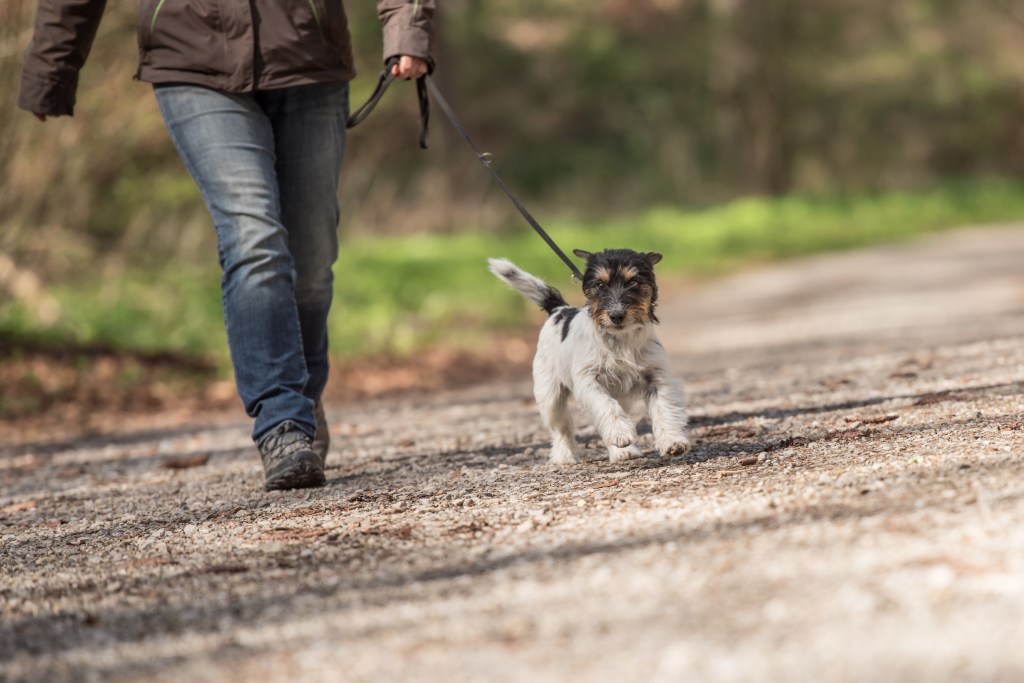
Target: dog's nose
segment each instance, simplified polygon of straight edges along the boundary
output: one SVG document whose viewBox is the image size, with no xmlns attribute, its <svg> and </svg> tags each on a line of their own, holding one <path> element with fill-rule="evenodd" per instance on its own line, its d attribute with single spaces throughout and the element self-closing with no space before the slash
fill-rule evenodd
<svg viewBox="0 0 1024 683">
<path fill-rule="evenodd" d="M 610 312 L 608 316 L 612 323 L 616 325 L 620 325 L 624 321 L 626 316 L 625 312 L 616 311 L 614 312 Z"/>
</svg>

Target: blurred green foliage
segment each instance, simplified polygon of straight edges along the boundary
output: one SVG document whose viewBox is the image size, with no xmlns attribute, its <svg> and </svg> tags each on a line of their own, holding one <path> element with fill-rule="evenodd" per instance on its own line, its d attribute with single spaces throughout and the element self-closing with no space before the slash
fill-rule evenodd
<svg viewBox="0 0 1024 683">
<path fill-rule="evenodd" d="M 444 0 L 440 5 L 436 80 L 481 148 L 495 153 L 497 170 L 566 247 L 628 246 L 663 251 L 666 272 L 704 275 L 762 260 L 897 238 L 931 229 L 1021 217 L 1024 189 L 1013 180 L 1024 173 L 1024 54 L 1018 49 L 1024 26 L 1013 3 L 936 0 L 596 0 Z M 81 80 L 76 117 L 39 123 L 14 107 L 22 53 L 31 37 L 32 0 L 0 0 L 0 172 L 0 336 L 43 334 L 55 339 L 98 340 L 120 347 L 224 353 L 213 232 L 197 191 L 174 153 L 147 85 L 134 82 L 136 1 L 111 0 Z M 447 328 L 514 324 L 523 319 L 524 304 L 491 283 L 484 258 L 504 254 L 557 282 L 561 266 L 524 225 L 435 106 L 429 152 L 417 150 L 418 119 L 412 85 L 399 82 L 365 124 L 351 131 L 341 191 L 343 237 L 332 348 L 342 356 L 383 351 L 401 353 L 449 335 Z M 367 98 L 380 66 L 381 39 L 373 2 L 348 2 L 360 76 L 351 84 L 353 105 Z"/>
<path fill-rule="evenodd" d="M 668 206 L 594 222 L 560 221 L 547 227 L 564 250 L 625 247 L 662 252 L 665 258 L 658 268 L 664 283 L 712 276 L 768 260 L 896 240 L 946 228 L 1004 220 L 1024 215 L 1024 184 L 993 181 L 951 184 L 935 191 L 869 194 L 829 198 L 743 199 L 716 208 L 691 212 Z M 332 354 L 343 359 L 375 354 L 404 355 L 434 343 L 473 345 L 495 330 L 517 328 L 543 317 L 487 271 L 486 258 L 503 255 L 560 288 L 571 303 L 582 299 L 563 264 L 524 223 L 520 229 L 494 234 L 468 232 L 355 238 L 346 244 L 336 271 L 335 307 L 330 328 Z M 48 328 L 51 335 L 85 344 L 144 351 L 177 351 L 217 358 L 227 367 L 216 263 L 195 266 L 175 261 L 158 270 L 126 269 L 115 279 L 97 279 L 72 287 L 58 286 L 52 291 L 62 310 L 59 323 Z M 0 306 L 0 330 L 3 334 L 40 335 L 42 329 L 23 305 Z"/>
</svg>

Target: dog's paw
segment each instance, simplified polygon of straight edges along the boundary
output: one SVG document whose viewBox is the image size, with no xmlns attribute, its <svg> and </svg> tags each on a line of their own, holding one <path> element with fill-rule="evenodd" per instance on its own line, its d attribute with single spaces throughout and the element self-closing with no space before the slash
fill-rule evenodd
<svg viewBox="0 0 1024 683">
<path fill-rule="evenodd" d="M 631 445 L 625 448 L 613 447 L 609 447 L 609 462 L 614 463 L 638 458 L 642 456 L 642 452 L 636 445 Z"/>
<path fill-rule="evenodd" d="M 549 458 L 549 463 L 555 465 L 570 465 L 578 463 L 578 456 L 570 449 L 562 447 L 552 447 Z"/>
<path fill-rule="evenodd" d="M 681 438 L 667 441 L 663 444 L 659 444 L 659 452 L 665 456 L 673 456 L 685 454 L 691 449 L 691 444 L 688 437 Z"/>
<path fill-rule="evenodd" d="M 627 421 L 622 421 L 612 426 L 612 427 L 602 438 L 609 447 L 624 448 L 631 445 L 637 438 L 637 433 L 635 425 L 631 422 Z"/>
</svg>

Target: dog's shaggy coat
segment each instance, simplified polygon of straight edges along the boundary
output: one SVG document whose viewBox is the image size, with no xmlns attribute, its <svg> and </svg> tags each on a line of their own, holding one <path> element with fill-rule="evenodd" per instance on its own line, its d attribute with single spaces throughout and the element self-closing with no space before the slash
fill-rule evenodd
<svg viewBox="0 0 1024 683">
<path fill-rule="evenodd" d="M 588 262 L 582 283 L 587 306 L 580 308 L 570 306 L 556 289 L 504 259 L 489 259 L 490 271 L 550 314 L 540 332 L 533 365 L 534 393 L 541 415 L 552 436 L 550 462 L 557 464 L 577 463 L 580 453 L 574 437 L 573 417 L 567 401 L 571 395 L 588 416 L 608 448 L 612 463 L 640 456 L 636 426 L 627 411 L 640 399 L 644 400 L 650 415 L 656 448 L 665 456 L 686 452 L 690 447 L 684 398 L 680 384 L 672 378 L 665 350 L 655 335 L 657 288 L 653 268 L 661 259 L 661 254 L 619 249 L 592 254 L 578 249 L 574 253 Z"/>
</svg>

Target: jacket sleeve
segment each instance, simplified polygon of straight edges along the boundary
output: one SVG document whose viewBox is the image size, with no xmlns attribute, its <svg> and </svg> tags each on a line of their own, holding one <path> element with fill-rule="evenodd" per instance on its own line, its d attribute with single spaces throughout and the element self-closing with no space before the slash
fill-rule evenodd
<svg viewBox="0 0 1024 683">
<path fill-rule="evenodd" d="M 383 56 L 385 61 L 394 56 L 407 55 L 426 59 L 432 71 L 434 65 L 433 52 L 435 0 L 378 0 L 377 5 L 378 14 L 383 26 Z"/>
<path fill-rule="evenodd" d="M 29 111 L 50 116 L 73 115 L 79 74 L 89 53 L 107 0 L 39 0 L 33 38 L 28 48 L 22 72 L 18 106 Z"/>
</svg>

